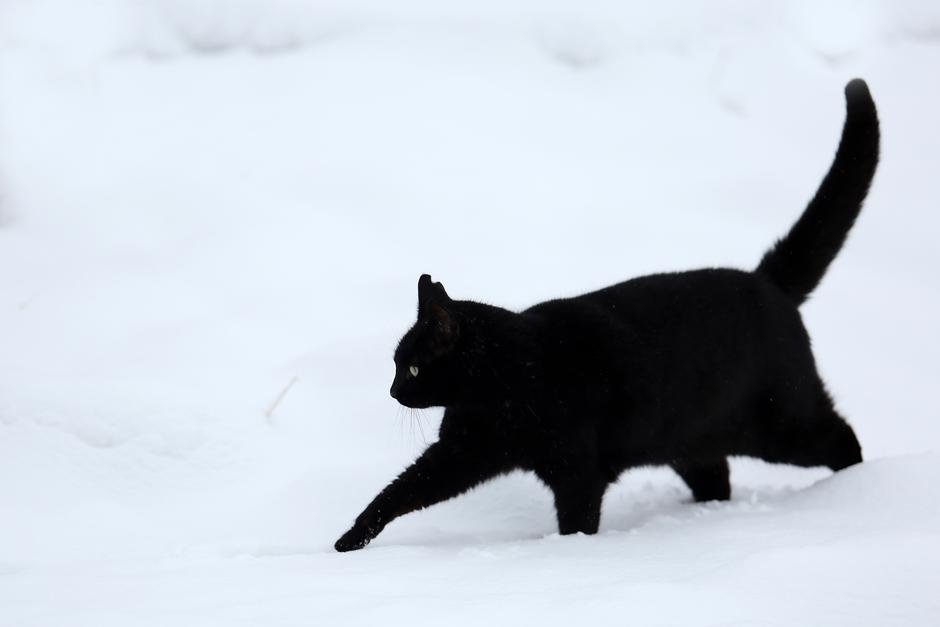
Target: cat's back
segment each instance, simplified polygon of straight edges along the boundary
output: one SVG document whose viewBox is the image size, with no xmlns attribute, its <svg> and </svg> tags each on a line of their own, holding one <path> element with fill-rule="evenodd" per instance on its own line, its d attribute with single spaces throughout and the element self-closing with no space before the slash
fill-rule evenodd
<svg viewBox="0 0 940 627">
<path fill-rule="evenodd" d="M 786 317 L 798 316 L 797 307 L 776 287 L 763 278 L 751 272 L 722 268 L 709 268 L 697 270 L 642 276 L 576 297 L 574 301 L 586 305 L 593 305 L 619 312 L 619 317 L 632 322 L 647 322 L 659 326 L 667 326 L 671 321 L 689 325 L 689 317 L 719 323 L 731 316 L 726 322 L 741 322 L 736 316 L 759 313 L 776 312 Z"/>
<path fill-rule="evenodd" d="M 631 318 L 649 313 L 657 314 L 675 310 L 703 314 L 714 313 L 714 308 L 724 309 L 757 304 L 793 311 L 797 308 L 777 288 L 761 277 L 751 272 L 724 268 L 709 268 L 689 271 L 645 275 L 574 297 L 551 300 L 536 304 L 523 312 L 546 316 L 567 316 L 580 310 L 585 311 L 598 306 L 619 316 Z M 686 311 L 688 306 L 696 306 L 698 311 Z"/>
<path fill-rule="evenodd" d="M 589 344 L 594 352 L 609 347 L 616 350 L 638 348 L 660 352 L 667 351 L 726 350 L 732 347 L 765 343 L 769 336 L 803 337 L 805 333 L 797 308 L 778 288 L 754 273 L 731 269 L 711 268 L 691 271 L 642 276 L 595 291 L 571 298 L 546 301 L 530 308 L 524 312 L 539 320 L 549 337 L 569 338 Z"/>
</svg>

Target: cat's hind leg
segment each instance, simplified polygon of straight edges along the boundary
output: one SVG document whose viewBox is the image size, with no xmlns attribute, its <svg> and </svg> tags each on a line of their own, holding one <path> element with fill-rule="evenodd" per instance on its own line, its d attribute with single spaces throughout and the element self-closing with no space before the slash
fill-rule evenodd
<svg viewBox="0 0 940 627">
<path fill-rule="evenodd" d="M 833 407 L 833 403 L 825 391 L 821 391 L 817 399 L 812 416 L 780 421 L 764 435 L 762 458 L 768 461 L 808 467 L 815 466 L 826 466 L 835 471 L 841 470 L 849 466 L 862 462 L 861 448 L 852 428 Z"/>
<path fill-rule="evenodd" d="M 682 460 L 674 462 L 670 465 L 691 490 L 695 501 L 700 502 L 729 500 L 731 491 L 728 464 L 725 457 L 709 460 Z"/>
<path fill-rule="evenodd" d="M 835 472 L 863 461 L 860 445 L 852 428 L 833 408 L 816 427 L 814 435 L 817 439 L 823 463 Z"/>
</svg>

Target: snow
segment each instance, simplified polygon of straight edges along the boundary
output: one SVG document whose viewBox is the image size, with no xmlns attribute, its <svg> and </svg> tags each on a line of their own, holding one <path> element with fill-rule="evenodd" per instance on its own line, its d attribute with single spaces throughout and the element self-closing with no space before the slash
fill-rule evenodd
<svg viewBox="0 0 940 627">
<path fill-rule="evenodd" d="M 605 1 L 349 2 L 0 0 L 0 600 L 0 626 L 198 625 L 599 624 L 936 625 L 940 620 L 940 457 L 936 383 L 940 378 L 940 299 L 936 173 L 940 167 L 939 8 L 928 2 L 663 2 L 652 8 Z M 519 308 L 648 272 L 714 265 L 750 267 L 796 217 L 832 159 L 843 115 L 842 85 L 856 75 L 868 79 L 883 121 L 883 161 L 868 203 L 843 253 L 804 312 L 824 377 L 863 444 L 867 463 L 837 474 L 734 459 L 731 503 L 694 505 L 679 479 L 663 468 L 628 472 L 608 494 L 598 536 L 558 537 L 550 497 L 532 476 L 516 474 L 395 522 L 363 552 L 335 554 L 331 545 L 375 493 L 434 438 L 440 412 L 410 413 L 388 397 L 394 345 L 414 317 L 417 276 L 428 271 L 452 294 Z"/>
</svg>

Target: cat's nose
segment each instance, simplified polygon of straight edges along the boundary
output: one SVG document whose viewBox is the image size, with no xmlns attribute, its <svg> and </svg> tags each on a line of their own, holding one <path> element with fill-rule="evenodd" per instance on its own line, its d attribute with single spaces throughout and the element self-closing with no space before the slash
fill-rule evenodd
<svg viewBox="0 0 940 627">
<path fill-rule="evenodd" d="M 398 381 L 397 380 L 392 383 L 390 390 L 390 393 L 391 397 L 396 399 L 397 401 L 398 396 L 398 392 L 400 388 Z"/>
</svg>

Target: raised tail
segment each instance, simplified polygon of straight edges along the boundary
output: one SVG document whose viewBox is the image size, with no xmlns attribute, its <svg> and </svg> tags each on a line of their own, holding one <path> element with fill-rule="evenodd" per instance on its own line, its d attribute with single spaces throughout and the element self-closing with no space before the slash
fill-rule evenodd
<svg viewBox="0 0 940 627">
<path fill-rule="evenodd" d="M 843 245 L 859 213 L 875 172 L 879 155 L 879 126 L 876 108 L 866 83 L 860 79 L 853 79 L 845 87 L 847 113 L 839 146 L 834 161 L 816 193 L 801 216 L 786 235 L 775 243 L 762 259 L 756 270 L 775 284 L 798 304 L 802 304 L 820 282 L 829 266 Z"/>
</svg>

